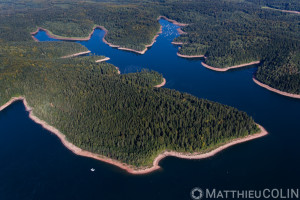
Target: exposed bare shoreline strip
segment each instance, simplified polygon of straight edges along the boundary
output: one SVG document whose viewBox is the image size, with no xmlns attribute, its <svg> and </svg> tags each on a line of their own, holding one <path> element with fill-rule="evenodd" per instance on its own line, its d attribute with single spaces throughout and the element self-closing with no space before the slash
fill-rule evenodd
<svg viewBox="0 0 300 200">
<path fill-rule="evenodd" d="M 210 157 L 225 149 L 234 145 L 252 140 L 267 135 L 268 133 L 262 126 L 258 125 L 261 131 L 258 133 L 241 138 L 234 139 L 230 142 L 223 145 L 207 153 L 195 153 L 191 154 L 183 153 L 172 151 L 166 151 L 160 154 L 155 158 L 153 162 L 153 166 L 148 168 L 141 168 L 137 169 L 132 166 L 120 162 L 100 155 L 83 150 L 73 144 L 67 140 L 65 135 L 60 132 L 59 130 L 48 124 L 44 121 L 40 119 L 33 115 L 32 110 L 26 101 L 25 97 L 19 96 L 21 97 L 15 97 L 2 106 L 0 107 L 0 111 L 1 111 L 10 105 L 15 101 L 22 100 L 29 114 L 30 119 L 39 124 L 45 129 L 51 132 L 57 136 L 61 141 L 65 147 L 72 151 L 74 154 L 99 160 L 116 166 L 132 174 L 145 174 L 150 173 L 158 169 L 160 169 L 159 162 L 163 159 L 168 156 L 172 156 L 185 159 L 201 159 Z"/>
<path fill-rule="evenodd" d="M 263 9 L 267 9 L 277 11 L 288 13 L 296 14 L 300 14 L 300 12 L 299 11 L 287 10 L 278 9 L 265 6 L 266 7 L 262 7 Z"/>
<path fill-rule="evenodd" d="M 275 9 L 280 11 L 283 12 L 295 14 L 300 14 L 300 12 L 298 11 L 284 10 Z"/>
<path fill-rule="evenodd" d="M 107 57 L 99 60 L 94 61 L 97 63 L 99 63 L 110 60 L 110 59 L 111 58 Z M 117 71 L 118 74 L 122 74 L 121 73 L 118 67 L 115 67 Z"/>
<path fill-rule="evenodd" d="M 190 24 L 180 23 L 175 20 L 171 19 L 170 19 L 165 16 L 160 16 L 156 19 L 158 20 L 162 18 L 178 26 L 187 26 Z"/>
<path fill-rule="evenodd" d="M 118 67 L 116 67 L 117 72 L 120 76 L 121 73 Z"/>
<path fill-rule="evenodd" d="M 110 58 L 108 57 L 94 61 L 97 63 L 99 63 L 110 60 Z"/>
<path fill-rule="evenodd" d="M 97 63 L 99 63 L 110 60 L 110 58 L 108 57 L 94 61 Z M 118 67 L 115 67 L 117 71 L 118 74 L 122 74 L 121 73 Z"/>
<path fill-rule="evenodd" d="M 185 58 L 205 58 L 205 55 L 184 55 L 177 52 L 177 56 Z M 172 43 L 175 44 L 181 44 L 179 43 Z"/>
<path fill-rule="evenodd" d="M 281 95 L 293 98 L 300 99 L 300 94 L 294 94 L 281 91 L 277 89 L 271 87 L 259 81 L 253 76 L 253 81 L 260 86 L 268 90 L 276 93 Z"/>
<path fill-rule="evenodd" d="M 166 80 L 167 79 L 163 78 L 163 82 L 160 84 L 153 87 L 159 88 L 162 87 L 166 84 Z"/>
<path fill-rule="evenodd" d="M 296 14 L 300 14 L 300 12 L 298 11 L 284 10 L 280 10 L 278 11 L 289 13 Z"/>
<path fill-rule="evenodd" d="M 203 62 L 201 62 L 202 65 L 207 68 L 215 71 L 222 72 L 229 71 L 227 70 L 233 69 L 240 68 L 253 65 L 258 64 L 261 62 L 259 61 L 253 61 L 253 62 L 242 64 L 229 67 L 224 68 L 220 68 L 214 67 L 208 65 Z"/>
<path fill-rule="evenodd" d="M 70 58 L 79 56 L 84 55 L 91 53 L 91 51 L 83 51 L 85 52 L 81 52 L 69 55 L 61 57 L 62 58 Z"/>
<path fill-rule="evenodd" d="M 183 45 L 185 43 L 181 42 L 176 42 L 172 41 L 171 44 L 178 45 Z M 178 55 L 179 53 L 176 55 L 180 56 L 182 54 Z M 183 54 L 183 56 L 184 56 L 184 55 Z"/>
</svg>

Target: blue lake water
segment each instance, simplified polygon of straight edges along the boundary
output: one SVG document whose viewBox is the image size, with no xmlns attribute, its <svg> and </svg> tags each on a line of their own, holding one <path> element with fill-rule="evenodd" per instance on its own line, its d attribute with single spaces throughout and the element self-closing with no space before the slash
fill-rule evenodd
<svg viewBox="0 0 300 200">
<path fill-rule="evenodd" d="M 187 160 L 169 157 L 160 162 L 161 170 L 145 175 L 132 175 L 114 166 L 95 160 L 75 155 L 63 146 L 58 138 L 29 119 L 22 102 L 17 102 L 0 113 L 0 199 L 105 199 L 190 199 L 190 190 L 195 187 L 237 190 L 248 189 L 281 188 L 300 188 L 300 133 L 299 129 L 300 113 L 300 100 L 290 98 L 278 95 L 258 86 L 252 81 L 252 77 L 256 70 L 255 67 L 229 71 L 224 73 L 212 71 L 203 67 L 200 59 L 185 59 L 177 56 L 178 47 L 171 44 L 174 38 L 178 36 L 177 27 L 165 20 L 159 20 L 164 32 L 157 38 L 157 42 L 143 55 L 111 48 L 102 41 L 105 32 L 97 28 L 89 41 L 77 41 L 87 47 L 93 54 L 106 56 L 112 58 L 108 62 L 120 68 L 121 73 L 135 72 L 145 68 L 157 71 L 163 74 L 167 81 L 166 87 L 189 93 L 196 96 L 229 105 L 245 111 L 268 130 L 270 134 L 265 137 L 231 147 L 210 158 L 199 160 Z M 54 41 L 41 30 L 35 37 L 41 41 Z M 95 173 L 90 171 L 91 167 L 96 169 Z"/>
</svg>

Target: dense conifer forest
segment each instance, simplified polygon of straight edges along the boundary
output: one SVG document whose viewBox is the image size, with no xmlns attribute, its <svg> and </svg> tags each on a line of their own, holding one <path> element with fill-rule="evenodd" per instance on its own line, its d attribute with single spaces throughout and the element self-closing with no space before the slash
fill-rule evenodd
<svg viewBox="0 0 300 200">
<path fill-rule="evenodd" d="M 166 149 L 184 152 L 206 151 L 232 139 L 255 133 L 258 129 L 252 118 L 245 113 L 224 105 L 197 98 L 185 93 L 163 88 L 159 89 L 152 87 L 162 82 L 162 75 L 156 72 L 144 70 L 138 73 L 119 75 L 114 65 L 106 63 L 95 63 L 102 56 L 93 56 L 61 59 L 62 56 L 88 50 L 77 43 L 59 42 L 38 43 L 33 41 L 30 33 L 41 27 L 45 28 L 57 35 L 69 37 L 87 37 L 95 25 L 103 25 L 110 31 L 105 40 L 112 43 L 141 51 L 149 43 L 160 28 L 156 18 L 161 15 L 189 25 L 182 28 L 186 32 L 175 40 L 184 43 L 178 51 L 182 54 L 193 55 L 204 54 L 207 58 L 206 63 L 216 67 L 225 67 L 257 60 L 262 61 L 256 74 L 257 79 L 273 87 L 292 93 L 300 93 L 299 52 L 299 15 L 280 12 L 272 9 L 299 10 L 299 2 L 295 0 L 291 1 L 253 0 L 209 0 L 195 1 L 166 0 L 86 1 L 66 0 L 62 1 L 28 0 L 8 0 L 0 3 L 0 106 L 14 96 L 25 96 L 30 106 L 34 107 L 34 114 L 60 130 L 66 135 L 69 141 L 82 148 L 136 166 L 146 166 L 151 164 L 155 156 Z"/>
<path fill-rule="evenodd" d="M 45 42 L 41 43 L 25 42 L 2 42 L 0 53 L 0 105 L 6 103 L 12 96 L 25 96 L 35 115 L 57 128 L 66 135 L 68 140 L 83 149 L 90 151 L 136 166 L 147 166 L 152 164 L 154 157 L 166 149 L 186 152 L 205 151 L 230 140 L 234 138 L 241 137 L 258 132 L 258 128 L 251 117 L 246 114 L 231 107 L 197 98 L 191 95 L 168 89 L 159 89 L 152 87 L 162 82 L 162 76 L 156 72 L 144 70 L 138 73 L 134 73 L 119 75 L 114 65 L 106 63 L 94 63 L 98 56 L 90 56 L 64 59 L 60 58 L 67 54 L 87 50 L 77 43 L 59 42 Z"/>
<path fill-rule="evenodd" d="M 296 0 L 205 0 L 198 1 L 194 0 L 185 1 L 175 0 L 148 0 L 144 1 L 132 0 L 121 1 L 117 0 L 107 1 L 103 0 L 85 1 L 73 1 L 67 0 L 63 1 L 27 0 L 8 0 L 0 4 L 0 39 L 4 41 L 32 41 L 30 32 L 35 31 L 37 27 L 43 27 L 57 35 L 75 37 L 85 37 L 91 32 L 94 25 L 103 25 L 110 31 L 105 40 L 111 43 L 138 50 L 143 50 L 146 44 L 149 44 L 159 29 L 158 16 L 163 15 L 188 25 L 182 29 L 187 32 L 174 40 L 183 43 L 178 53 L 189 55 L 205 55 L 207 64 L 216 67 L 226 67 L 258 60 L 263 61 L 256 75 L 258 80 L 271 86 L 287 92 L 299 94 L 300 77 L 298 59 L 299 61 L 299 51 L 300 32 L 299 27 L 300 15 L 275 11 L 279 9 L 299 11 L 300 2 Z"/>
</svg>

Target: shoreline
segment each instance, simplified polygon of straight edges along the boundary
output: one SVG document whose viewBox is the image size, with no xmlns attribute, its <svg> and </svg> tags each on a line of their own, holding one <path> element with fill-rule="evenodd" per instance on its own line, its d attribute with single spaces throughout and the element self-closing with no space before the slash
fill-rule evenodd
<svg viewBox="0 0 300 200">
<path fill-rule="evenodd" d="M 160 28 L 156 35 L 153 38 L 150 44 L 146 44 L 144 50 L 140 51 L 128 48 L 122 47 L 118 45 L 114 45 L 114 44 L 108 42 L 105 38 L 109 31 L 103 26 L 98 25 L 94 25 L 93 29 L 92 30 L 87 37 L 69 37 L 59 36 L 54 34 L 50 31 L 44 28 L 40 27 L 38 27 L 36 31 L 30 33 L 33 39 L 37 42 L 39 42 L 39 40 L 34 37 L 40 30 L 45 31 L 48 36 L 53 39 L 56 39 L 66 41 L 85 41 L 90 40 L 91 37 L 96 29 L 98 28 L 104 31 L 105 33 L 102 39 L 103 42 L 109 46 L 113 48 L 116 48 L 120 50 L 128 51 L 140 54 L 145 54 L 146 51 L 155 43 L 157 38 L 162 32 L 162 26 L 160 26 Z"/>
<path fill-rule="evenodd" d="M 176 42 L 172 41 L 171 44 L 176 45 L 182 45 L 186 43 L 180 42 Z M 181 55 L 181 54 L 180 53 L 180 55 Z M 183 56 L 184 56 L 184 55 L 183 54 Z"/>
<path fill-rule="evenodd" d="M 119 69 L 119 67 L 115 67 L 117 71 L 117 72 L 120 76 L 121 73 Z"/>
<path fill-rule="evenodd" d="M 255 83 L 260 86 L 272 92 L 288 97 L 293 98 L 300 99 L 300 94 L 294 94 L 282 91 L 279 90 L 271 87 L 259 81 L 255 78 L 255 76 L 252 77 L 254 78 L 252 78 Z"/>
<path fill-rule="evenodd" d="M 110 58 L 109 57 L 105 57 L 105 58 L 98 60 L 94 61 L 97 63 L 99 63 L 110 60 Z M 116 69 L 118 74 L 120 75 L 121 73 L 118 67 L 115 66 L 115 70 Z"/>
<path fill-rule="evenodd" d="M 180 23 L 175 20 L 170 19 L 164 16 L 160 16 L 156 19 L 158 20 L 162 18 L 174 24 L 175 25 L 180 26 L 177 30 L 180 35 L 184 34 L 188 34 L 180 29 L 182 28 L 181 27 L 190 25 L 188 24 Z M 184 58 L 206 58 L 205 55 L 187 55 L 181 54 L 178 52 L 177 51 L 177 56 Z M 185 44 L 182 42 L 176 42 L 172 41 L 171 44 L 176 45 L 180 45 L 178 46 Z"/>
<path fill-rule="evenodd" d="M 213 156 L 229 147 L 245 142 L 262 137 L 268 134 L 268 133 L 261 125 L 257 124 L 261 131 L 252 135 L 249 135 L 241 138 L 237 138 L 214 149 L 206 153 L 195 153 L 191 154 L 172 151 L 167 151 L 167 150 L 160 154 L 154 159 L 152 167 L 144 168 L 136 168 L 132 166 L 113 159 L 83 150 L 73 144 L 67 140 L 65 135 L 63 134 L 57 129 L 50 125 L 46 122 L 36 117 L 33 113 L 31 108 L 28 104 L 24 96 L 20 96 L 18 97 L 14 97 L 10 99 L 7 103 L 0 107 L 0 112 L 16 101 L 22 100 L 24 104 L 26 109 L 29 113 L 29 118 L 33 120 L 36 123 L 41 125 L 45 129 L 56 135 L 60 140 L 64 146 L 75 154 L 80 156 L 92 158 L 118 167 L 132 174 L 138 175 L 139 174 L 147 174 L 160 169 L 159 162 L 166 157 L 171 156 L 179 158 L 188 159 L 200 159 L 207 158 Z"/>
<path fill-rule="evenodd" d="M 104 62 L 110 60 L 110 58 L 109 57 L 105 57 L 105 58 L 97 60 L 94 62 L 99 63 Z M 121 73 L 118 67 L 115 66 L 115 70 L 116 69 L 118 74 L 120 75 Z"/>
<path fill-rule="evenodd" d="M 249 66 L 254 65 L 260 64 L 260 61 L 251 61 L 253 62 L 237 65 L 229 67 L 221 68 L 213 67 L 208 65 L 203 62 L 201 62 L 202 65 L 207 68 L 211 70 L 217 71 L 219 72 L 223 72 L 233 69 L 235 69 Z"/>
<path fill-rule="evenodd" d="M 296 14 L 300 14 L 300 12 L 298 11 L 285 10 L 275 9 L 282 12 Z"/>
<path fill-rule="evenodd" d="M 258 64 L 261 62 L 259 61 L 254 61 L 252 62 L 239 65 L 231 66 L 232 67 L 221 68 L 213 67 L 208 65 L 203 62 L 201 62 L 202 65 L 207 68 L 215 71 L 222 72 L 229 71 L 227 70 L 234 69 L 244 67 L 252 65 Z M 206 59 L 207 57 L 204 55 L 187 55 L 181 54 L 178 52 L 177 51 L 177 55 L 178 57 L 187 58 L 202 58 Z M 177 21 L 169 19 L 164 16 L 159 16 L 159 18 L 163 18 L 168 21 L 176 25 L 181 26 L 186 26 L 189 24 L 185 24 L 179 23 Z M 183 42 L 176 42 L 172 41 L 171 43 L 174 45 L 178 45 L 180 46 L 184 44 Z M 187 33 L 183 32 L 179 27 L 177 30 L 179 34 L 185 34 Z"/>
<path fill-rule="evenodd" d="M 264 9 L 267 9 L 277 11 L 288 13 L 296 14 L 300 14 L 300 12 L 299 11 L 289 10 L 284 10 L 270 7 L 266 6 L 261 7 Z"/>
<path fill-rule="evenodd" d="M 206 58 L 205 55 L 184 55 L 177 52 L 177 56 L 184 58 Z M 179 43 L 175 43 L 177 45 L 181 45 Z"/>
<path fill-rule="evenodd" d="M 140 51 L 128 48 L 122 47 L 120 45 L 116 45 L 109 42 L 105 39 L 105 38 L 109 31 L 103 26 L 99 25 L 94 25 L 93 29 L 92 30 L 87 37 L 69 37 L 59 36 L 54 34 L 50 31 L 46 29 L 38 26 L 36 31 L 30 33 L 32 38 L 35 40 L 33 41 L 39 42 L 39 40 L 34 37 L 40 30 L 45 31 L 48 36 L 53 39 L 61 40 L 66 41 L 86 41 L 90 39 L 96 29 L 98 28 L 104 31 L 105 33 L 102 39 L 103 42 L 109 46 L 113 48 L 116 48 L 120 50 L 128 51 L 144 55 L 148 49 L 153 46 L 156 41 L 157 37 L 162 33 L 162 27 L 160 24 L 160 28 L 156 35 L 153 38 L 150 44 L 146 44 L 144 50 Z M 175 20 L 170 19 L 164 16 L 159 16 L 156 20 L 164 19 L 178 26 L 186 26 L 189 24 L 180 23 Z M 177 30 L 179 34 L 187 34 L 186 32 L 182 31 L 180 27 Z M 172 44 L 180 45 L 181 43 L 172 42 Z M 184 57 L 187 55 L 181 55 L 181 54 L 177 56 Z M 188 56 L 185 58 L 193 58 L 189 56 Z"/>
<path fill-rule="evenodd" d="M 276 9 L 282 12 L 296 14 L 300 14 L 300 12 L 298 11 L 284 10 Z"/>
<path fill-rule="evenodd" d="M 108 57 L 94 61 L 97 63 L 99 63 L 110 60 L 110 58 Z"/>
<path fill-rule="evenodd" d="M 156 19 L 159 20 L 162 18 L 170 22 L 171 23 L 175 24 L 173 25 L 181 26 L 178 28 L 177 29 L 177 30 L 180 35 L 183 34 L 188 34 L 182 30 L 181 31 L 181 27 L 182 27 L 190 25 L 188 24 L 180 23 L 175 20 L 170 19 L 165 16 L 160 16 Z"/>
<path fill-rule="evenodd" d="M 166 83 L 166 79 L 164 78 L 163 77 L 163 82 L 162 83 L 155 86 L 153 87 L 158 88 L 163 87 Z"/>
<path fill-rule="evenodd" d="M 181 28 L 177 28 L 177 30 L 180 35 L 185 34 L 187 34 L 187 32 L 184 32 Z"/>
<path fill-rule="evenodd" d="M 165 16 L 159 15 L 161 16 L 158 16 L 157 20 L 161 19 L 162 18 L 174 24 L 174 25 L 181 26 L 188 26 L 189 24 L 180 23 L 175 20 L 170 19 Z"/>
<path fill-rule="evenodd" d="M 64 59 L 65 58 L 70 58 L 79 56 L 84 55 L 91 53 L 91 51 L 84 51 L 86 52 L 81 52 L 69 55 L 60 57 Z"/>
</svg>

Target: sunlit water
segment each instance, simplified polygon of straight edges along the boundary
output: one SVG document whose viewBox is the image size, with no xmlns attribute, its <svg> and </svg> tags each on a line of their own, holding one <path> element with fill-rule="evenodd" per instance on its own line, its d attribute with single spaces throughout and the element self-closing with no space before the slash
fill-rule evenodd
<svg viewBox="0 0 300 200">
<path fill-rule="evenodd" d="M 157 42 L 143 55 L 123 51 L 110 47 L 103 42 L 104 31 L 96 29 L 90 41 L 79 41 L 96 55 L 102 55 L 112 58 L 108 62 L 113 64 L 120 68 L 121 73 L 135 72 L 141 69 L 146 68 L 160 72 L 167 80 L 165 87 L 174 89 L 192 94 L 200 98 L 204 98 L 232 106 L 245 111 L 268 130 L 270 134 L 265 137 L 231 147 L 210 158 L 199 160 L 185 160 L 172 157 L 168 157 L 160 162 L 161 170 L 145 175 L 132 175 L 114 166 L 95 160 L 75 155 L 63 146 L 58 138 L 29 119 L 22 102 L 17 102 L 0 113 L 0 199 L 105 199 L 181 199 L 190 199 L 190 191 L 193 187 L 242 190 L 243 189 L 284 188 L 300 188 L 300 166 L 300 133 L 299 129 L 300 109 L 300 100 L 284 97 L 261 88 L 252 81 L 252 76 L 257 68 L 246 68 L 222 73 L 209 70 L 203 67 L 199 59 L 187 59 L 181 58 L 176 55 L 178 47 L 171 44 L 174 38 L 178 36 L 177 30 L 178 27 L 164 20 L 160 20 L 164 32 L 157 38 Z M 52 40 L 41 30 L 35 37 L 42 42 Z M 95 168 L 96 172 L 91 172 L 90 168 Z"/>
</svg>

